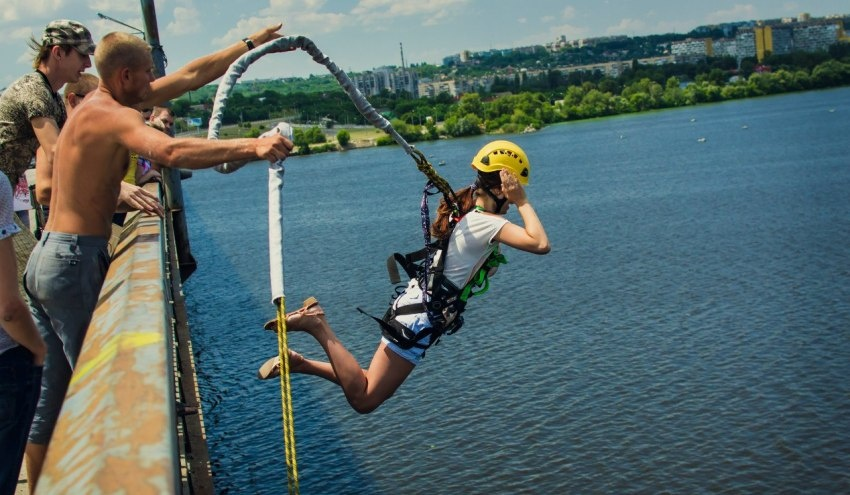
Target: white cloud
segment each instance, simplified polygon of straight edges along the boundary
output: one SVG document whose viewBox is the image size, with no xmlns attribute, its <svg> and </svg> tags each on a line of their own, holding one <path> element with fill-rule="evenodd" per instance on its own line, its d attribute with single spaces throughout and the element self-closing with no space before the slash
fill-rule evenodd
<svg viewBox="0 0 850 495">
<path fill-rule="evenodd" d="M 551 26 L 544 32 L 538 33 L 515 41 L 512 45 L 517 46 L 544 45 L 550 43 L 563 36 L 568 40 L 574 40 L 588 37 L 590 33 L 589 29 L 585 27 L 579 27 L 569 24 L 563 24 L 555 26 Z"/>
<path fill-rule="evenodd" d="M 805 11 L 803 9 L 798 2 L 787 2 L 783 4 L 783 10 L 787 12 L 795 12 L 797 13 Z"/>
<path fill-rule="evenodd" d="M 30 27 L 17 27 L 19 28 L 6 29 L 0 30 L 0 43 L 4 43 L 16 45 L 23 49 L 31 37 L 39 37 L 41 32 L 35 33 Z M 32 54 L 29 51 L 26 53 Z"/>
<path fill-rule="evenodd" d="M 262 12 L 272 15 L 288 15 L 292 13 L 303 11 L 316 11 L 322 8 L 326 4 L 326 0 L 269 0 L 269 7 Z"/>
<path fill-rule="evenodd" d="M 432 0 L 425 2 L 418 0 L 359 0 L 349 12 L 340 11 L 340 3 L 323 0 L 269 0 L 269 5 L 258 12 L 259 16 L 282 16 L 285 24 L 284 32 L 287 25 L 295 26 L 298 33 L 307 33 L 311 35 L 334 32 L 354 26 L 366 27 L 372 30 L 382 30 L 391 26 L 397 22 L 407 22 L 413 18 L 420 19 L 419 24 L 426 26 L 436 25 L 460 11 L 471 0 Z"/>
<path fill-rule="evenodd" d="M 621 19 L 618 24 L 609 27 L 605 29 L 605 35 L 612 35 L 644 36 L 656 34 L 677 33 L 685 33 L 690 31 L 696 27 L 698 23 L 692 20 L 678 20 L 647 22 L 641 19 L 628 19 Z"/>
<path fill-rule="evenodd" d="M 4 21 L 16 21 L 23 18 L 32 17 L 49 13 L 59 9 L 64 5 L 64 0 L 0 0 L 0 18 Z"/>
<path fill-rule="evenodd" d="M 648 30 L 639 35 L 663 34 L 670 33 L 688 33 L 702 23 L 692 20 L 677 20 L 675 21 L 660 21 L 653 24 L 646 29 Z"/>
<path fill-rule="evenodd" d="M 120 18 L 116 18 L 122 25 L 108 19 L 98 19 L 92 22 L 87 22 L 86 25 L 92 32 L 93 37 L 97 40 L 100 37 L 96 34 L 101 33 L 101 36 L 114 31 L 126 32 L 138 34 L 136 30 L 143 32 L 145 24 L 143 19 L 136 11 L 137 17 Z M 102 12 L 105 15 L 109 15 Z"/>
<path fill-rule="evenodd" d="M 731 22 L 755 19 L 757 17 L 756 12 L 756 8 L 750 4 L 735 4 L 732 8 L 713 12 L 707 15 L 705 20 L 707 24 L 717 24 L 727 22 Z"/>
<path fill-rule="evenodd" d="M 469 0 L 432 0 L 428 1 L 414 0 L 362 0 L 352 9 L 351 14 L 357 17 L 361 25 L 371 25 L 389 22 L 401 22 L 396 18 L 407 17 L 417 17 L 421 19 L 420 25 L 430 26 L 438 24 L 443 20 L 462 10 Z"/>
<path fill-rule="evenodd" d="M 115 13 L 129 13 L 138 14 L 140 9 L 140 3 L 136 0 L 89 0 L 87 6 L 92 10 L 111 16 Z"/>
<path fill-rule="evenodd" d="M 291 34 L 310 33 L 311 37 L 314 33 L 328 33 L 338 31 L 351 24 L 350 18 L 347 14 L 337 13 L 305 12 L 292 15 L 287 15 L 284 21 L 284 33 L 289 32 L 286 25 L 297 26 L 297 32 Z"/>
<path fill-rule="evenodd" d="M 637 34 L 642 34 L 646 32 L 647 26 L 645 22 L 639 19 L 632 19 L 626 18 L 620 20 L 619 23 L 613 26 L 609 26 L 605 31 L 607 35 L 626 35 L 633 36 Z"/>
<path fill-rule="evenodd" d="M 279 19 L 284 25 L 282 32 L 286 34 L 324 33 L 335 32 L 347 26 L 351 22 L 348 14 L 337 12 L 323 12 L 322 10 L 326 3 L 326 0 L 305 0 L 301 1 L 287 0 L 269 0 L 269 6 L 259 11 L 259 16 L 265 16 L 266 21 L 263 27 L 267 26 L 274 19 Z"/>
<path fill-rule="evenodd" d="M 576 15 L 576 10 L 575 8 L 571 6 L 567 6 L 562 12 L 562 18 L 566 20 L 574 19 Z"/>
<path fill-rule="evenodd" d="M 166 32 L 171 35 L 178 36 L 194 34 L 201 32 L 202 28 L 201 24 L 199 20 L 200 12 L 192 6 L 175 7 L 173 11 L 173 20 L 166 27 Z"/>
</svg>

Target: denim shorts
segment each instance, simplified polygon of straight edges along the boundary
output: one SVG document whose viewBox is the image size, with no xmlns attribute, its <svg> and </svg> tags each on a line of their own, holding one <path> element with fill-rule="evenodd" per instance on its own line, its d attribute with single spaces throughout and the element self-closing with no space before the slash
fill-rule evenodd
<svg viewBox="0 0 850 495">
<path fill-rule="evenodd" d="M 0 446 L 0 494 L 10 494 L 15 492 L 28 434 L 39 397 L 42 374 L 42 367 L 33 365 L 33 354 L 23 346 L 17 346 L 0 354 Z"/>
<path fill-rule="evenodd" d="M 48 443 L 60 411 L 71 376 L 74 369 L 109 266 L 108 244 L 106 238 L 50 232 L 45 232 L 31 254 L 24 276 L 25 287 L 29 300 L 29 307 L 39 331 L 48 346 L 42 380 L 42 390 L 29 438 L 30 442 L 43 445 Z"/>
</svg>

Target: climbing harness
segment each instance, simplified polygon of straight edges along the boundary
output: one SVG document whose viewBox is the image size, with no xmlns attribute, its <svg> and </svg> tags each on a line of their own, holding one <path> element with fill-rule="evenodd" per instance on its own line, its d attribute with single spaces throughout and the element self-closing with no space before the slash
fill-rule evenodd
<svg viewBox="0 0 850 495">
<path fill-rule="evenodd" d="M 268 53 L 286 52 L 298 49 L 306 51 L 316 62 L 325 66 L 335 78 L 363 116 L 373 125 L 386 133 L 412 157 L 418 168 L 429 180 L 426 189 L 433 188 L 440 192 L 456 217 L 460 217 L 454 192 L 448 182 L 436 172 L 423 153 L 408 144 L 386 119 L 377 112 L 359 91 L 347 75 L 319 50 L 311 40 L 302 36 L 277 38 L 249 51 L 232 63 L 221 80 L 216 93 L 209 125 L 208 139 L 218 139 L 224 107 L 234 86 L 249 65 Z M 296 458 L 289 356 L 285 324 L 285 297 L 283 288 L 282 215 L 280 202 L 284 171 L 283 162 L 278 162 L 269 168 L 269 246 L 272 298 L 277 310 L 278 349 L 279 353 L 284 437 L 287 467 L 288 489 L 290 494 L 298 494 L 299 487 Z M 220 164 L 214 169 L 221 173 L 231 173 L 248 163 L 248 161 Z M 277 132 L 287 132 L 278 125 Z M 428 240 L 426 223 L 426 245 Z M 425 206 L 427 219 L 427 201 Z"/>
<path fill-rule="evenodd" d="M 401 279 L 396 265 L 401 266 L 410 279 L 415 279 L 423 294 L 422 302 L 402 305 L 394 301 L 381 318 L 375 317 L 358 308 L 360 312 L 366 314 L 378 322 L 382 330 L 382 335 L 403 349 L 417 348 L 426 349 L 438 343 L 443 335 L 450 335 L 458 331 L 464 323 L 462 314 L 470 297 L 483 294 L 489 289 L 489 277 L 499 265 L 507 263 L 505 256 L 496 248 L 469 280 L 465 286 L 459 288 L 446 277 L 443 272 L 451 231 L 443 239 L 427 243 L 424 248 L 407 254 L 395 253 L 388 258 L 387 267 L 391 283 L 396 284 L 400 283 Z M 416 333 L 399 322 L 397 316 L 426 313 L 432 326 Z M 422 219 L 423 229 L 427 233 L 427 226 L 430 225 L 427 204 L 427 195 L 432 194 L 426 186 L 423 196 Z M 404 286 L 397 286 L 395 298 L 397 299 L 404 290 Z M 450 222 L 452 230 L 460 219 Z"/>
<path fill-rule="evenodd" d="M 442 335 L 456 332 L 463 324 L 462 315 L 469 297 L 486 292 L 489 287 L 489 276 L 499 264 L 506 263 L 506 259 L 497 249 L 493 251 L 464 287 L 458 288 L 445 277 L 443 270 L 451 231 L 460 220 L 458 204 L 454 203 L 453 214 L 449 224 L 449 233 L 437 242 L 430 243 L 430 221 L 427 201 L 431 185 L 430 181 L 424 190 L 421 208 L 423 234 L 425 238 L 425 249 L 404 255 L 396 253 L 386 262 L 392 283 L 400 282 L 395 263 L 402 266 L 409 277 L 417 280 L 422 294 L 422 301 L 401 306 L 397 304 L 401 291 L 397 288 L 396 299 L 381 319 L 373 317 L 380 324 L 384 337 L 405 350 L 414 347 L 425 349 L 437 343 Z M 510 141 L 496 140 L 482 147 L 473 159 L 472 166 L 479 171 L 474 187 L 482 190 L 495 202 L 496 212 L 500 212 L 507 201 L 506 197 L 499 198 L 490 189 L 501 185 L 500 170 L 506 169 L 514 173 L 520 183 L 526 185 L 530 174 L 530 164 L 524 150 Z M 416 333 L 399 322 L 397 316 L 426 313 L 432 326 Z"/>
</svg>

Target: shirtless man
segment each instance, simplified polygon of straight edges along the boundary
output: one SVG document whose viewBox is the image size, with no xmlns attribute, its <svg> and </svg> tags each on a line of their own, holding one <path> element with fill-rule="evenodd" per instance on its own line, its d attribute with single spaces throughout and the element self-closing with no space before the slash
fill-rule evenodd
<svg viewBox="0 0 850 495">
<path fill-rule="evenodd" d="M 279 135 L 254 139 L 208 140 L 201 138 L 173 138 L 145 124 L 138 108 L 169 99 L 198 86 L 224 72 L 231 62 L 251 46 L 241 43 L 193 63 L 171 75 L 155 80 L 150 47 L 142 40 L 126 33 L 109 33 L 97 46 L 94 63 L 101 78 L 100 86 L 71 115 L 59 136 L 54 157 L 50 213 L 44 233 L 29 260 L 25 282 L 30 294 L 30 307 L 48 347 L 42 383 L 42 393 L 30 433 L 26 454 L 31 487 L 37 482 L 50 438 L 109 264 L 107 241 L 111 233 L 111 221 L 131 150 L 166 166 L 194 169 L 210 167 L 224 161 L 261 159 L 274 162 L 288 156 L 293 143 Z M 277 37 L 278 24 L 250 40 L 257 45 Z"/>
<path fill-rule="evenodd" d="M 39 147 L 36 153 L 36 176 L 35 195 L 37 203 L 37 210 L 39 235 L 44 226 L 51 197 L 52 185 L 52 157 L 48 159 L 47 153 L 43 147 Z M 164 209 L 156 195 L 146 191 L 135 182 L 131 183 L 122 182 L 116 211 L 124 213 L 128 211 L 137 210 L 164 217 Z M 96 90 L 99 84 L 99 78 L 93 74 L 82 73 L 77 81 L 66 84 L 63 93 L 63 100 L 68 117 L 83 102 L 88 95 Z"/>
</svg>

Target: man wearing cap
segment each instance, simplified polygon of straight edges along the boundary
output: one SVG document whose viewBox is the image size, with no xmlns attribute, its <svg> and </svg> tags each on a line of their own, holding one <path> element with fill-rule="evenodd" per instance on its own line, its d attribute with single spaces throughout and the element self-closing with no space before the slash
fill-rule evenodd
<svg viewBox="0 0 850 495">
<path fill-rule="evenodd" d="M 92 65 L 90 56 L 94 53 L 95 45 L 87 28 L 78 22 L 71 20 L 56 20 L 47 24 L 40 40 L 32 38 L 29 43 L 35 54 L 33 65 L 35 71 L 18 79 L 0 96 L 0 171 L 4 172 L 14 187 L 30 164 L 38 147 L 43 148 L 46 167 L 51 167 L 54 147 L 59 133 L 67 118 L 65 106 L 58 92 L 66 83 L 78 81 L 82 73 Z M 161 213 L 161 207 L 156 196 L 130 184 L 122 188 L 120 200 L 133 208 L 152 213 Z"/>
<path fill-rule="evenodd" d="M 53 164 L 50 212 L 44 233 L 34 249 L 26 269 L 25 285 L 29 292 L 29 306 L 47 346 L 40 398 L 26 448 L 27 469 L 31 487 L 36 485 L 53 430 L 109 265 L 106 243 L 111 233 L 110 223 L 130 151 L 141 153 L 167 167 L 208 168 L 218 163 L 246 159 L 282 160 L 289 154 L 293 143 L 280 136 L 252 139 L 210 140 L 197 138 L 173 138 L 145 125 L 139 109 L 158 105 L 220 77 L 235 59 L 254 47 L 280 37 L 277 31 L 283 26 L 276 23 L 222 50 L 195 60 L 170 74 L 155 80 L 150 48 L 143 40 L 126 33 L 109 33 L 100 41 L 95 59 L 101 80 L 98 88 L 76 109 L 56 142 Z"/>
<path fill-rule="evenodd" d="M 29 43 L 36 52 L 33 67 L 35 71 L 25 75 L 10 85 L 0 98 L 0 168 L 14 185 L 29 166 L 37 148 L 41 145 L 50 156 L 60 130 L 66 119 L 66 110 L 58 92 L 65 83 L 78 81 L 81 73 L 91 66 L 90 56 L 94 53 L 95 45 L 88 30 L 82 24 L 69 20 L 58 20 L 48 24 L 40 41 L 33 39 Z"/>
</svg>

